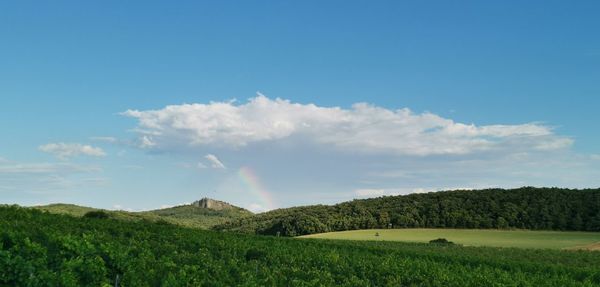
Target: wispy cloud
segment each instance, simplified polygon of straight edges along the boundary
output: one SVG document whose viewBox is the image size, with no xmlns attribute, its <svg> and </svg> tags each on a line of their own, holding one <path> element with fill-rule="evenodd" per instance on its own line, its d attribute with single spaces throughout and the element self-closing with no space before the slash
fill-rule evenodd
<svg viewBox="0 0 600 287">
<path fill-rule="evenodd" d="M 117 138 L 108 136 L 97 136 L 95 137 L 91 137 L 90 140 L 101 142 L 112 143 L 117 143 L 119 140 Z"/>
<path fill-rule="evenodd" d="M 82 155 L 98 157 L 102 157 L 106 155 L 106 154 L 101 148 L 95 147 L 89 145 L 85 145 L 77 143 L 49 143 L 44 145 L 39 146 L 39 150 L 43 152 L 49 153 L 53 155 L 62 160 L 65 160 L 73 157 Z"/>
<path fill-rule="evenodd" d="M 61 192 L 78 188 L 98 187 L 109 185 L 109 179 L 105 178 L 101 176 L 102 168 L 95 166 L 75 164 L 63 162 L 53 163 L 49 162 L 35 163 L 25 163 L 6 160 L 0 163 L 0 184 L 7 191 L 30 194 L 36 194 L 45 193 L 50 191 L 57 192 Z"/>
<path fill-rule="evenodd" d="M 219 169 L 223 169 L 227 168 L 225 166 L 215 155 L 211 154 L 208 154 L 204 157 L 209 161 L 210 161 L 212 169 L 213 168 Z"/>
<path fill-rule="evenodd" d="M 98 167 L 78 165 L 74 164 L 64 163 L 15 163 L 5 162 L 2 164 L 0 164 L 0 174 L 40 174 L 57 173 L 61 174 L 66 173 L 74 173 L 97 172 L 102 170 Z"/>
<path fill-rule="evenodd" d="M 150 136 L 145 135 L 141 137 L 139 141 L 139 147 L 144 148 L 150 148 L 156 145 Z"/>
</svg>

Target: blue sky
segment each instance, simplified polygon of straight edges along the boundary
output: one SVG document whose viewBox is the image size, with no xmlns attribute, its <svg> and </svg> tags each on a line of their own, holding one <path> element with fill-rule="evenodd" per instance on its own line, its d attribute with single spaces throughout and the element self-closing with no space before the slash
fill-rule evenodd
<svg viewBox="0 0 600 287">
<path fill-rule="evenodd" d="M 64 1 L 5 1 L 0 4 L 0 202 L 26 205 L 55 202 L 67 202 L 107 208 L 148 209 L 193 201 L 206 195 L 257 210 L 301 204 L 330 203 L 363 197 L 456 188 L 511 187 L 524 185 L 598 188 L 600 175 L 600 115 L 600 26 L 598 1 L 453 1 L 261 1 L 231 2 L 104 1 L 100 2 Z"/>
</svg>

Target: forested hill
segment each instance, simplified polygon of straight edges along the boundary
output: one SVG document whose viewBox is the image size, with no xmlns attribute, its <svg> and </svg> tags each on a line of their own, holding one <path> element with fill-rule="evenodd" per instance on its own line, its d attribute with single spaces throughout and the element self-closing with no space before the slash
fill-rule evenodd
<svg viewBox="0 0 600 287">
<path fill-rule="evenodd" d="M 271 235 L 293 236 L 335 231 L 378 228 L 412 228 L 416 227 L 433 228 L 513 228 L 543 230 L 565 230 L 600 231 L 600 189 L 573 190 L 569 189 L 525 187 L 511 190 L 497 189 L 448 191 L 383 197 L 346 202 L 331 206 L 320 205 L 280 209 L 236 220 L 212 227 L 216 230 L 221 230 Z"/>
</svg>

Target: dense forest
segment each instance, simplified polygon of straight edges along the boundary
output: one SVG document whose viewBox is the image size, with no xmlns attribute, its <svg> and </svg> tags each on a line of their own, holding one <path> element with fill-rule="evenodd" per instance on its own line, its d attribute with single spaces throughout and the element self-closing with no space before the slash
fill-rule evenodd
<svg viewBox="0 0 600 287">
<path fill-rule="evenodd" d="M 331 206 L 320 205 L 280 209 L 236 220 L 212 228 L 216 230 L 224 230 L 255 234 L 294 236 L 334 231 L 379 228 L 513 228 L 539 230 L 557 230 L 600 231 L 600 189 L 573 190 L 569 189 L 524 187 L 510 190 L 498 189 L 474 190 L 465 190 L 412 194 L 401 196 L 389 196 L 372 199 L 356 200 Z"/>
<path fill-rule="evenodd" d="M 600 286 L 600 256 L 595 252 L 463 247 L 445 244 L 417 244 L 386 242 L 359 242 L 284 238 L 217 232 L 182 227 L 162 222 L 116 220 L 97 210 L 82 217 L 55 214 L 13 206 L 0 206 L 0 286 L 418 286 Z"/>
</svg>

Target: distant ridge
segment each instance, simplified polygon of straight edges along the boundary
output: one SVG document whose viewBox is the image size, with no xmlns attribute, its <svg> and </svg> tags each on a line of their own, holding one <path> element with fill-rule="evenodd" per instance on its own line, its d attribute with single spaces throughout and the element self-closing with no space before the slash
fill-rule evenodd
<svg viewBox="0 0 600 287">
<path fill-rule="evenodd" d="M 73 216 L 80 217 L 91 211 L 102 211 L 107 214 L 112 218 L 117 219 L 133 221 L 145 220 L 152 221 L 165 221 L 170 223 L 188 227 L 207 229 L 215 225 L 223 224 L 230 221 L 252 216 L 252 212 L 225 202 L 208 198 L 205 197 L 192 203 L 178 206 L 154 210 L 131 212 L 120 210 L 107 210 L 69 204 L 53 204 L 42 206 L 31 207 L 53 213 L 67 214 Z"/>
</svg>

